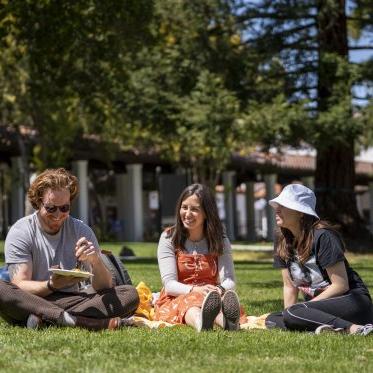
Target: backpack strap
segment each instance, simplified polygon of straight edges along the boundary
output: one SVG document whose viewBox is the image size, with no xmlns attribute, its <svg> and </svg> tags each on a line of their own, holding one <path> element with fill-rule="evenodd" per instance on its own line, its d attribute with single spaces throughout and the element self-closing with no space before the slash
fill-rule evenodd
<svg viewBox="0 0 373 373">
<path fill-rule="evenodd" d="M 111 273 L 115 286 L 122 285 L 132 285 L 132 282 L 127 270 L 124 266 L 121 260 L 116 256 L 111 253 L 111 252 L 102 250 L 102 254 L 101 256 L 105 265 Z"/>
</svg>

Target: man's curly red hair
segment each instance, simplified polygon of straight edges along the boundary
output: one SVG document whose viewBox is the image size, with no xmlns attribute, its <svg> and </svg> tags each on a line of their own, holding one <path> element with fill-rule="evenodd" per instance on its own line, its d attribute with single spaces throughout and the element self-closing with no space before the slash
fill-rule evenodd
<svg viewBox="0 0 373 373">
<path fill-rule="evenodd" d="M 54 190 L 68 190 L 70 193 L 70 201 L 72 201 L 76 196 L 78 192 L 78 182 L 77 178 L 64 168 L 59 168 L 57 169 L 48 169 L 43 172 L 39 175 L 36 178 L 32 183 L 28 191 L 27 195 L 29 200 L 31 204 L 34 209 L 39 209 L 41 202 L 45 192 L 49 189 Z"/>
</svg>

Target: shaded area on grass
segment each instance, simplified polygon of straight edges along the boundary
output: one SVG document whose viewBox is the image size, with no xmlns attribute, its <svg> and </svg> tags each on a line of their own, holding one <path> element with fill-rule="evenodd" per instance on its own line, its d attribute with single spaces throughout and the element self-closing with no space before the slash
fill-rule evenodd
<svg viewBox="0 0 373 373">
<path fill-rule="evenodd" d="M 240 285 L 244 285 L 249 287 L 252 288 L 266 289 L 273 288 L 277 288 L 282 287 L 282 283 L 281 281 L 259 282 L 242 280 L 240 283 Z"/>
</svg>

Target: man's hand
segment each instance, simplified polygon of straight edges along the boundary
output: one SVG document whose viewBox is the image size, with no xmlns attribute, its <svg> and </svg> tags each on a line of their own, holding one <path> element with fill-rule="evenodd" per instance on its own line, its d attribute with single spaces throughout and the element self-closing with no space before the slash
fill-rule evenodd
<svg viewBox="0 0 373 373">
<path fill-rule="evenodd" d="M 112 279 L 111 274 L 105 265 L 101 257 L 100 253 L 100 249 L 95 247 L 92 242 L 88 241 L 85 237 L 81 237 L 76 243 L 75 252 L 76 259 L 80 261 L 85 261 L 91 266 L 93 277 L 91 280 L 92 286 L 96 291 L 112 287 Z"/>
<path fill-rule="evenodd" d="M 64 288 L 73 286 L 78 283 L 82 281 L 82 278 L 76 277 L 64 276 L 56 274 L 52 274 L 50 278 L 49 282 L 51 286 L 52 287 L 58 290 Z"/>
<path fill-rule="evenodd" d="M 92 265 L 94 266 L 100 258 L 100 253 L 99 249 L 94 246 L 92 242 L 87 240 L 85 237 L 81 237 L 77 242 L 76 244 L 75 251 L 75 255 L 78 261 L 86 261 Z"/>
</svg>

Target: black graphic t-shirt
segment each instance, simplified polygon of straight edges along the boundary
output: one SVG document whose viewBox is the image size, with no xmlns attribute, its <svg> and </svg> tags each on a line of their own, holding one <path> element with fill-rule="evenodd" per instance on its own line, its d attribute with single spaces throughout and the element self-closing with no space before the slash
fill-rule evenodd
<svg viewBox="0 0 373 373">
<path fill-rule="evenodd" d="M 274 256 L 274 268 L 288 268 L 293 283 L 298 289 L 304 293 L 306 300 L 315 297 L 328 287 L 331 283 L 328 275 L 326 269 L 341 261 L 345 263 L 349 284 L 350 290 L 355 289 L 359 289 L 369 294 L 368 290 L 364 283 L 357 273 L 352 269 L 344 255 L 342 242 L 338 236 L 332 231 L 325 229 L 319 229 L 314 232 L 314 240 L 310 257 L 304 264 L 300 263 L 296 256 L 286 261 L 282 259 L 276 254 Z"/>
</svg>

